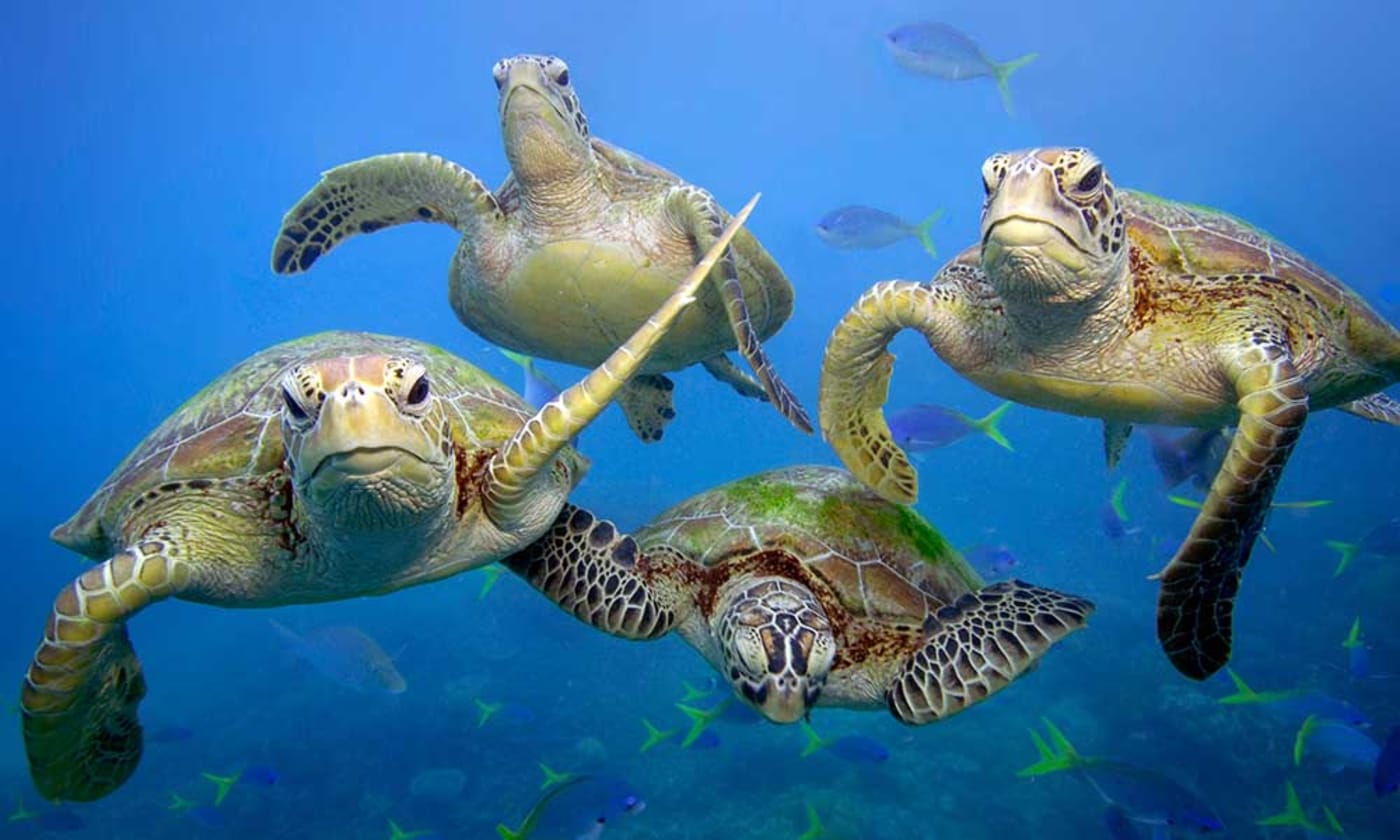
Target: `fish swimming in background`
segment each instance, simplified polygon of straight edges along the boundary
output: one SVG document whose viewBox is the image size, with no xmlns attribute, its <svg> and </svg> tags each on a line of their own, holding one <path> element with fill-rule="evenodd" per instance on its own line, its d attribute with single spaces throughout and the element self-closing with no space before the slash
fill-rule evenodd
<svg viewBox="0 0 1400 840">
<path fill-rule="evenodd" d="M 853 250 L 880 249 L 909 238 L 917 238 L 929 254 L 936 257 L 937 253 L 929 231 L 944 213 L 939 209 L 917 224 L 912 224 L 893 214 L 867 206 L 851 205 L 829 212 L 816 223 L 816 231 L 819 237 L 828 244 L 838 249 Z"/>
<path fill-rule="evenodd" d="M 808 740 L 800 756 L 804 758 L 821 751 L 826 751 L 848 762 L 867 764 L 877 764 L 888 760 L 890 754 L 888 749 L 876 739 L 863 735 L 848 735 L 829 740 L 822 739 L 805 720 L 800 723 Z"/>
<path fill-rule="evenodd" d="M 1146 433 L 1150 443 L 1153 460 L 1163 480 L 1163 489 L 1170 490 L 1189 480 L 1199 492 L 1207 492 L 1222 463 L 1230 443 L 1230 430 L 1226 428 L 1191 429 L 1175 436 L 1159 428 L 1148 428 Z"/>
<path fill-rule="evenodd" d="M 482 583 L 477 595 L 477 600 L 482 600 L 494 587 L 505 569 L 499 564 L 494 563 L 481 568 Z"/>
<path fill-rule="evenodd" d="M 1373 774 L 1373 788 L 1377 796 L 1385 796 L 1395 793 L 1400 787 L 1400 725 L 1392 729 L 1378 757 Z"/>
<path fill-rule="evenodd" d="M 892 413 L 888 418 L 888 427 L 896 443 L 912 455 L 947 446 L 974 432 L 980 432 L 1010 452 L 1015 450 L 999 429 L 999 423 L 1013 403 L 1004 402 L 983 418 L 975 419 L 956 411 L 941 406 L 929 404 L 916 404 Z"/>
<path fill-rule="evenodd" d="M 536 719 L 536 715 L 529 707 L 511 701 L 489 702 L 478 698 L 473 701 L 478 711 L 477 724 L 478 729 L 492 719 L 511 724 L 523 725 L 531 723 Z"/>
<path fill-rule="evenodd" d="M 984 579 L 994 580 L 1006 577 L 1020 564 L 1018 560 L 1006 545 L 975 544 L 961 551 L 964 558 Z"/>
<path fill-rule="evenodd" d="M 635 816 L 645 810 L 645 803 L 635 788 L 621 778 L 613 776 L 584 775 L 571 778 L 544 791 L 533 805 L 519 828 L 513 830 L 503 824 L 498 825 L 497 833 L 504 840 L 596 840 L 608 826 L 627 816 Z"/>
<path fill-rule="evenodd" d="M 1355 727 L 1366 727 L 1370 725 L 1370 719 L 1353 704 L 1320 692 L 1296 689 L 1292 690 L 1256 692 L 1232 669 L 1227 668 L 1226 673 L 1234 684 L 1236 692 L 1219 699 L 1219 703 L 1229 705 L 1261 705 L 1290 725 L 1299 724 L 1310 715 L 1338 721 Z"/>
<path fill-rule="evenodd" d="M 1339 553 L 1339 561 L 1334 571 L 1333 577 L 1339 577 L 1355 559 L 1372 557 L 1385 560 L 1400 560 L 1400 517 L 1392 517 L 1371 529 L 1359 542 L 1353 543 L 1338 541 L 1327 541 L 1326 545 Z"/>
<path fill-rule="evenodd" d="M 389 840 L 415 840 L 421 838 L 436 836 L 432 830 L 405 830 L 393 820 L 389 818 L 388 823 L 390 831 Z"/>
<path fill-rule="evenodd" d="M 1360 617 L 1356 616 L 1348 634 L 1341 644 L 1347 652 L 1348 660 L 1348 673 L 1354 679 L 1364 679 L 1370 676 L 1371 671 L 1370 664 L 1369 649 L 1362 635 L 1361 621 Z"/>
<path fill-rule="evenodd" d="M 713 695 L 719 688 L 719 682 L 717 677 L 711 675 L 703 679 L 698 686 L 686 680 L 682 680 L 683 696 L 679 702 L 684 703 L 691 703 L 696 700 L 704 699 Z"/>
<path fill-rule="evenodd" d="M 1053 747 L 1032 729 L 1030 733 L 1040 757 L 1040 761 L 1016 773 L 1021 777 L 1033 777 L 1069 770 L 1087 782 L 1106 803 L 1121 809 L 1130 820 L 1154 826 L 1163 826 L 1183 832 L 1204 833 L 1224 830 L 1224 824 L 1210 805 L 1194 792 L 1161 773 L 1122 761 L 1079 755 L 1061 731 L 1049 719 L 1042 719 L 1051 737 Z"/>
<path fill-rule="evenodd" d="M 733 695 L 708 708 L 702 709 L 679 703 L 675 705 L 691 719 L 692 724 L 681 744 L 682 749 L 691 746 L 703 733 L 711 723 L 722 720 L 730 723 L 751 724 L 767 720 L 748 704 L 738 701 Z"/>
<path fill-rule="evenodd" d="M 657 727 L 644 717 L 642 722 L 647 731 L 647 737 L 642 744 L 639 751 L 644 753 L 658 745 L 672 739 L 679 734 L 679 729 L 671 729 L 663 730 Z"/>
<path fill-rule="evenodd" d="M 393 660 L 372 637 L 355 627 L 346 625 L 335 625 L 317 628 L 300 635 L 273 619 L 268 620 L 292 653 L 324 676 L 345 687 L 368 693 L 400 694 L 407 690 L 406 682 L 394 664 Z"/>
<path fill-rule="evenodd" d="M 1277 828 L 1290 827 L 1300 829 L 1308 837 L 1344 837 L 1346 834 L 1335 814 L 1327 806 L 1323 808 L 1326 825 L 1317 824 L 1308 817 L 1302 806 L 1292 782 L 1285 781 L 1286 803 L 1284 810 L 1256 821 L 1256 825 Z"/>
<path fill-rule="evenodd" d="M 825 829 L 814 806 L 809 803 L 804 803 L 805 810 L 807 821 L 807 826 L 803 833 L 798 836 L 798 840 L 817 840 L 825 835 Z"/>
<path fill-rule="evenodd" d="M 280 776 L 275 769 L 265 765 L 254 765 L 242 769 L 234 774 L 222 776 L 207 772 L 200 774 L 203 778 L 215 784 L 216 790 L 213 805 L 220 806 L 236 784 L 241 783 L 262 787 L 269 787 L 274 785 L 280 780 Z"/>
<path fill-rule="evenodd" d="M 521 391 L 525 402 L 537 410 L 557 397 L 561 390 L 547 375 L 537 369 L 535 358 L 502 348 L 501 352 L 512 361 L 520 365 L 524 373 L 524 380 Z"/>
<path fill-rule="evenodd" d="M 1133 533 L 1137 533 L 1139 529 L 1130 529 L 1126 526 L 1129 520 L 1124 503 L 1128 479 L 1125 477 L 1118 482 L 1109 498 L 1100 508 L 1099 516 L 1101 528 L 1104 534 L 1115 541 Z"/>
<path fill-rule="evenodd" d="M 1341 721 L 1328 719 L 1312 714 L 1305 719 L 1295 738 L 1293 754 L 1295 765 L 1301 766 L 1305 753 L 1313 755 L 1331 772 L 1335 773 L 1348 768 L 1373 773 L 1381 752 L 1381 746 L 1359 729 Z"/>
<path fill-rule="evenodd" d="M 1008 82 L 1010 74 L 1038 57 L 1034 52 L 1006 62 L 991 61 L 968 35 L 945 23 L 923 22 L 904 25 L 889 32 L 885 37 L 886 45 L 899 65 L 909 71 L 950 81 L 987 77 L 995 79 L 1007 116 L 1015 116 Z"/>
</svg>

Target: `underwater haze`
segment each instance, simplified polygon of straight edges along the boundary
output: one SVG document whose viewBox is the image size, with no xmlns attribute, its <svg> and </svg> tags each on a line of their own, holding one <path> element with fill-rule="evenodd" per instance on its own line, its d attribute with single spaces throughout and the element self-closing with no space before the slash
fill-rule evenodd
<svg viewBox="0 0 1400 840">
<path fill-rule="evenodd" d="M 1350 838 L 1400 838 L 1400 795 L 1377 796 L 1362 736 L 1381 748 L 1400 719 L 1400 537 L 1384 529 L 1400 508 L 1400 430 L 1331 410 L 1310 417 L 1275 501 L 1329 503 L 1273 510 L 1236 602 L 1233 673 L 1265 698 L 1243 696 L 1225 672 L 1198 684 L 1173 670 L 1155 640 L 1156 573 L 1196 515 L 1168 496 L 1201 497 L 1189 484 L 1165 490 L 1146 434 L 1136 434 L 1116 471 L 1106 470 L 1100 422 L 1013 405 L 998 422 L 1013 452 L 974 430 L 919 454 L 919 512 L 970 557 L 996 556 L 991 569 L 1095 601 L 1089 628 L 1055 647 L 1034 672 L 970 711 L 925 727 L 904 727 L 885 711 L 815 710 L 810 726 L 832 745 L 806 755 L 803 729 L 723 715 L 688 748 L 679 739 L 691 721 L 676 703 L 712 708 L 734 692 L 676 635 L 649 644 L 612 639 L 575 621 L 512 575 L 480 570 L 381 597 L 263 610 L 162 602 L 129 624 L 148 684 L 142 764 L 126 785 L 97 803 L 45 803 L 31 783 L 20 731 L 19 688 L 57 592 L 91 563 L 48 539 L 136 444 L 196 391 L 243 359 L 278 342 L 334 328 L 406 336 L 447 348 L 523 393 L 522 368 L 459 323 L 447 301 L 447 273 L 460 236 L 444 225 L 408 225 L 346 243 L 304 276 L 276 276 L 269 259 L 282 216 L 332 166 L 380 153 L 425 150 L 464 165 L 494 189 L 507 174 L 491 66 L 521 52 L 563 57 L 592 132 L 709 189 L 730 212 L 763 192 L 748 227 L 786 272 L 797 294 L 793 316 L 765 348 L 814 420 L 826 336 L 864 289 L 885 278 L 924 280 L 978 237 L 982 159 L 996 151 L 1059 145 L 1094 149 L 1117 185 L 1229 211 L 1281 239 L 1355 289 L 1392 324 L 1400 321 L 1395 154 L 1400 125 L 1399 5 L 1375 2 L 784 2 L 280 3 L 87 2 L 6 4 L 0 14 L 4 362 L 18 386 L 0 424 L 10 470 L 0 516 L 7 553 L 0 659 L 11 725 L 0 730 L 0 836 L 97 838 L 276 837 L 496 837 L 496 825 L 522 826 L 550 771 L 586 775 L 544 803 L 533 837 L 694 838 L 1063 838 L 1151 836 L 1153 816 L 1188 796 L 1219 818 L 1170 828 L 1244 838 L 1326 836 L 1329 811 Z M 693 368 L 674 373 L 676 416 L 659 443 L 642 444 L 612 407 L 579 440 L 592 468 L 570 499 L 629 530 L 696 493 L 757 471 L 793 464 L 840 464 L 818 434 L 802 435 L 774 410 Z M 1008 77 L 1014 117 L 989 77 L 953 81 L 897 62 L 885 38 L 895 27 L 925 21 L 949 23 L 999 63 L 1038 53 Z M 981 419 L 1001 402 L 948 369 L 916 335 L 901 335 L 887 411 L 928 403 Z M 816 224 L 846 206 L 869 206 L 915 226 L 943 208 L 928 230 L 876 247 L 834 247 Z M 1085 756 L 1136 769 L 1105 786 L 1083 769 L 1026 778 L 1049 721 Z M 1283 811 L 1291 783 L 1310 826 L 1257 824 Z M 585 371 L 544 360 L 538 368 L 566 387 Z M 678 733 L 645 750 L 647 722 Z M 1337 708 L 1355 717 L 1336 735 Z"/>
</svg>

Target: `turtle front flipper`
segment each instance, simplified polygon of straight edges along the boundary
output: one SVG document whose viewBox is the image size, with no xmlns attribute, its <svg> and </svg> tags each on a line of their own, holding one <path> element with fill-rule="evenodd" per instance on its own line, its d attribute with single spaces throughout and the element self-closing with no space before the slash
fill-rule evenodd
<svg viewBox="0 0 1400 840">
<path fill-rule="evenodd" d="M 826 347 L 819 388 L 818 414 L 822 434 L 844 464 L 858 479 L 883 498 L 901 504 L 912 504 L 918 497 L 917 475 L 904 451 L 895 442 L 883 414 L 895 357 L 885 349 L 899 332 L 910 327 L 924 334 L 933 350 L 960 371 L 972 366 L 967 342 L 961 338 L 970 329 L 957 276 L 978 270 L 956 263 L 944 268 L 931 285 L 899 280 L 879 282 L 863 294 L 833 330 Z"/>
<path fill-rule="evenodd" d="M 1247 347 L 1226 365 L 1238 395 L 1239 423 L 1226 456 L 1187 538 L 1167 566 L 1155 577 L 1162 582 L 1157 611 L 1158 638 L 1169 659 L 1181 674 L 1203 680 L 1227 664 L 1231 652 L 1233 604 L 1244 568 L 1263 525 L 1280 476 L 1308 415 L 1308 394 L 1287 350 L 1278 343 L 1255 343 Z"/>
<path fill-rule="evenodd" d="M 149 536 L 124 552 L 90 569 L 62 590 L 56 599 L 43 637 L 22 686 L 21 705 L 24 739 L 33 781 L 41 794 L 51 800 L 90 801 L 103 797 L 122 785 L 137 767 L 142 751 L 142 732 L 136 709 L 146 690 L 140 663 L 129 641 L 125 621 L 152 602 L 173 595 L 188 579 L 188 569 L 175 560 L 170 542 Z"/>
<path fill-rule="evenodd" d="M 618 393 L 617 401 L 632 431 L 644 443 L 656 442 L 662 438 L 665 426 L 675 417 L 673 402 L 674 383 L 667 377 L 657 374 L 642 374 L 633 377 Z"/>
<path fill-rule="evenodd" d="M 1338 406 L 1345 412 L 1376 422 L 1400 426 L 1400 402 L 1381 392 Z"/>
<path fill-rule="evenodd" d="M 725 355 L 722 354 L 703 361 L 702 366 L 712 377 L 721 382 L 729 385 L 739 394 L 746 397 L 767 401 L 768 397 L 766 392 L 761 384 L 743 372 Z"/>
<path fill-rule="evenodd" d="M 500 220 L 504 216 L 493 194 L 474 174 L 455 163 L 427 153 L 399 153 L 375 156 L 339 166 L 325 172 L 320 181 L 285 215 L 272 250 L 272 267 L 279 275 L 307 272 L 315 261 L 348 237 L 410 222 L 445 222 L 464 235 L 475 232 L 481 218 Z"/>
<path fill-rule="evenodd" d="M 666 634 L 676 623 L 682 602 L 670 587 L 651 588 L 639 564 L 640 552 L 633 537 L 620 534 L 611 522 L 596 518 L 587 511 L 566 503 L 551 529 L 533 544 L 502 561 L 504 565 L 563 609 L 584 623 L 609 634 L 633 640 L 650 640 Z"/>
<path fill-rule="evenodd" d="M 752 324 L 748 306 L 744 298 L 733 250 L 726 252 L 719 264 L 719 290 L 727 311 L 739 353 L 752 368 L 769 399 L 783 416 L 798 429 L 810 433 L 813 429 L 805 410 L 795 396 L 778 375 L 766 354 L 759 336 Z M 688 232 L 700 251 L 708 250 L 721 233 L 727 216 L 711 195 L 698 187 L 684 185 L 673 188 L 667 202 L 668 209 Z"/>
<path fill-rule="evenodd" d="M 886 700 L 893 715 L 906 724 L 919 725 L 945 718 L 989 697 L 1032 668 L 1054 643 L 1084 627 L 1095 606 L 1082 598 L 1015 580 L 996 583 L 942 608 L 925 622 L 926 643 L 909 657 L 886 692 Z"/>
</svg>

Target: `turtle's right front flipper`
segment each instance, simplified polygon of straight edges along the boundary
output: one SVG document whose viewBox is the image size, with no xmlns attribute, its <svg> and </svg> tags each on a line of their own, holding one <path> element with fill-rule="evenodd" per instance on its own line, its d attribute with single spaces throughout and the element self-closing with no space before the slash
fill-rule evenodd
<svg viewBox="0 0 1400 840">
<path fill-rule="evenodd" d="M 534 543 L 501 562 L 561 608 L 583 622 L 606 633 L 634 640 L 650 640 L 665 635 L 677 623 L 681 603 L 669 587 L 652 588 L 638 562 L 643 560 L 634 538 L 620 534 L 610 521 L 597 519 L 587 511 L 566 503 L 551 529 Z"/>
<path fill-rule="evenodd" d="M 1281 472 L 1299 436 L 1308 413 L 1308 394 L 1289 354 L 1281 343 L 1262 342 L 1248 346 L 1226 364 L 1238 395 L 1239 423 L 1227 454 L 1189 534 L 1170 563 L 1156 576 L 1161 582 L 1157 613 L 1158 640 L 1177 671 L 1193 679 L 1205 679 L 1227 664 L 1231 652 L 1233 603 L 1254 543 L 1263 527 Z"/>
<path fill-rule="evenodd" d="M 1085 599 L 1015 580 L 996 583 L 944 607 L 926 621 L 926 642 L 906 662 L 885 695 L 891 712 L 905 724 L 920 725 L 947 717 L 989 697 L 1032 668 L 1053 644 L 1085 626 L 1095 606 Z"/>
<path fill-rule="evenodd" d="M 136 709 L 146 690 L 140 663 L 128 639 L 125 621 L 152 602 L 170 596 L 188 581 L 188 570 L 174 558 L 169 541 L 151 536 L 80 576 L 58 594 L 42 640 L 23 683 L 21 701 L 24 740 L 33 780 L 40 793 L 50 800 L 89 801 L 103 797 L 121 785 L 136 770 L 142 750 L 142 732 Z"/>
<path fill-rule="evenodd" d="M 481 219 L 502 219 L 502 213 L 493 194 L 473 173 L 454 163 L 427 153 L 398 153 L 372 157 L 342 165 L 325 172 L 320 181 L 285 215 L 272 251 L 272 267 L 278 274 L 295 274 L 309 270 L 313 263 L 348 237 L 410 222 L 437 222 L 449 224 L 464 235 L 473 232 Z"/>
</svg>

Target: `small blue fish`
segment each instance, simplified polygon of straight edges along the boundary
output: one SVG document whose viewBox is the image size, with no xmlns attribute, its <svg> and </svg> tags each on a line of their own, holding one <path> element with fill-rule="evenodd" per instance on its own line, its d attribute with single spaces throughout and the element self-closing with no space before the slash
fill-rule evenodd
<svg viewBox="0 0 1400 840">
<path fill-rule="evenodd" d="M 816 225 L 816 232 L 821 239 L 833 247 L 848 250 L 859 250 L 883 248 L 908 238 L 917 238 L 931 256 L 936 256 L 936 249 L 931 239 L 930 230 L 944 212 L 939 209 L 917 224 L 912 224 L 899 217 L 881 210 L 864 206 L 853 205 L 840 208 L 825 215 Z"/>
<path fill-rule="evenodd" d="M 1384 560 L 1393 560 L 1400 559 L 1400 517 L 1393 517 L 1372 528 L 1359 542 L 1352 543 L 1337 541 L 1326 541 L 1329 547 L 1339 552 L 1340 558 L 1332 576 L 1340 576 L 1354 559 L 1372 557 Z"/>
<path fill-rule="evenodd" d="M 1005 401 L 985 417 L 976 419 L 944 407 L 930 404 L 917 404 L 893 413 L 888 417 L 888 426 L 895 442 L 908 453 L 915 454 L 950 445 L 975 431 L 984 434 L 1009 452 L 1015 450 L 999 429 L 999 422 L 1012 404 Z"/>
<path fill-rule="evenodd" d="M 353 626 L 331 626 L 316 628 L 301 636 L 272 618 L 268 620 L 292 652 L 318 672 L 343 686 L 362 692 L 381 692 L 391 694 L 402 694 L 406 689 L 406 682 L 395 666 L 392 659 L 372 637 Z"/>
<path fill-rule="evenodd" d="M 1392 729 L 1375 764 L 1373 775 L 1373 788 L 1378 796 L 1385 796 L 1395 793 L 1400 787 L 1400 725 Z"/>
<path fill-rule="evenodd" d="M 1344 723 L 1351 726 L 1366 727 L 1370 725 L 1370 720 L 1360 709 L 1347 701 L 1316 691 L 1292 690 L 1255 692 L 1233 669 L 1227 668 L 1226 672 L 1236 688 L 1235 693 L 1220 698 L 1218 702 L 1229 705 L 1260 705 L 1290 726 L 1299 725 L 1311 715 Z"/>
<path fill-rule="evenodd" d="M 977 544 L 961 551 L 964 557 L 983 578 L 990 580 L 1004 578 L 1020 565 L 1018 560 L 1006 545 Z"/>
<path fill-rule="evenodd" d="M 1300 728 L 1295 739 L 1294 750 L 1295 765 L 1301 765 L 1305 753 L 1315 756 L 1331 772 L 1339 772 L 1348 768 L 1373 773 L 1381 752 L 1381 747 L 1361 730 L 1339 721 L 1324 719 L 1311 714 Z"/>
<path fill-rule="evenodd" d="M 950 81 L 989 77 L 995 79 L 1007 116 L 1015 116 L 1008 81 L 1011 73 L 1035 59 L 1038 53 L 1031 53 L 1006 62 L 997 62 L 989 59 L 972 39 L 957 29 L 945 23 L 925 22 L 903 25 L 885 35 L 885 44 L 899 65 L 909 71 Z"/>
<path fill-rule="evenodd" d="M 533 358 L 510 350 L 500 349 L 504 355 L 522 367 L 524 374 L 524 380 L 522 389 L 525 402 L 537 410 L 557 397 L 561 390 L 547 375 L 539 371 Z"/>
<path fill-rule="evenodd" d="M 503 825 L 497 828 L 498 835 L 507 840 L 578 840 L 583 837 L 592 840 L 600 836 L 608 825 L 615 824 L 623 818 L 640 814 L 645 808 L 645 803 L 636 788 L 620 777 L 610 776 L 579 776 L 545 790 L 519 830 L 512 830 Z"/>
<path fill-rule="evenodd" d="M 1129 519 L 1124 503 L 1127 485 L 1127 477 L 1118 482 L 1109 499 L 1101 506 L 1099 514 L 1101 528 L 1104 534 L 1115 541 L 1121 539 L 1131 533 L 1136 533 L 1138 529 L 1130 529 L 1126 526 Z"/>
<path fill-rule="evenodd" d="M 1228 429 L 1192 429 L 1173 437 L 1161 429 L 1151 428 L 1147 430 L 1154 462 L 1163 479 L 1163 489 L 1170 490 L 1189 480 L 1198 491 L 1206 492 L 1220 468 L 1230 443 Z"/>
<path fill-rule="evenodd" d="M 478 710 L 477 726 L 481 727 L 491 720 L 513 725 L 524 725 L 536 721 L 536 715 L 528 706 L 512 701 L 489 702 L 476 698 L 475 703 Z"/>
<path fill-rule="evenodd" d="M 804 721 L 801 726 L 807 737 L 807 742 L 800 756 L 806 757 L 820 751 L 826 751 L 848 762 L 856 763 L 877 764 L 888 760 L 890 754 L 888 749 L 876 739 L 863 735 L 848 735 L 829 740 L 821 738 L 811 726 Z"/>
<path fill-rule="evenodd" d="M 1357 615 L 1347 636 L 1342 643 L 1342 647 L 1347 651 L 1348 663 L 1348 672 L 1352 679 L 1357 680 L 1365 679 L 1370 676 L 1371 672 L 1369 649 L 1362 634 L 1361 621 Z"/>
</svg>

